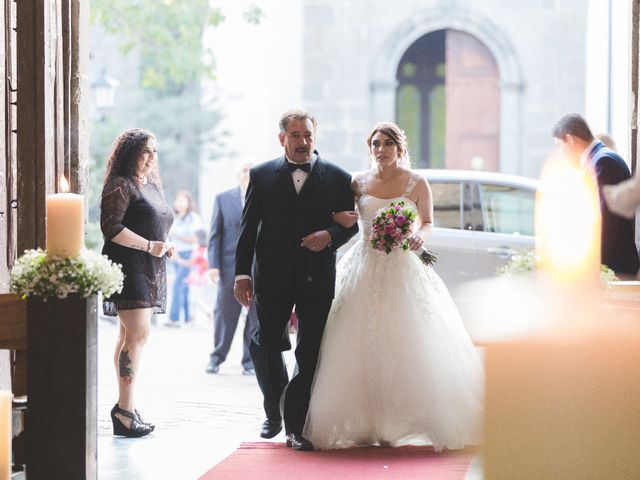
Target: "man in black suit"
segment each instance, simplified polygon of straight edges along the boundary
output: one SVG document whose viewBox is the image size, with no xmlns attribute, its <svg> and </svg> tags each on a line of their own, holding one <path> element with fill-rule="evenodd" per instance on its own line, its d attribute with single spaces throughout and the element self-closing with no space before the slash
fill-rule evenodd
<svg viewBox="0 0 640 480">
<path fill-rule="evenodd" d="M 250 347 L 258 383 L 263 394 L 266 417 L 261 433 L 262 438 L 273 438 L 282 428 L 280 402 L 284 392 L 283 413 L 288 447 L 299 450 L 309 450 L 314 447 L 301 435 L 304 424 L 322 336 L 334 294 L 335 282 L 335 251 L 357 232 L 357 225 L 348 230 L 333 222 L 332 213 L 354 209 L 354 196 L 350 187 L 351 177 L 347 172 L 320 158 L 315 148 L 316 119 L 310 114 L 300 110 L 290 110 L 281 117 L 279 139 L 285 155 L 251 169 L 237 248 L 235 292 L 236 300 L 247 306 L 255 293 L 259 325 Z M 299 321 L 296 351 L 297 372 L 289 382 L 282 352 L 291 348 L 287 326 L 294 304 Z M 255 278 L 251 278 L 251 269 L 255 253 Z"/>
<path fill-rule="evenodd" d="M 209 273 L 213 282 L 218 284 L 217 295 L 214 311 L 214 348 L 206 368 L 207 373 L 218 374 L 221 364 L 225 361 L 230 349 L 237 326 L 242 307 L 234 298 L 235 264 L 236 248 L 245 196 L 249 181 L 249 171 L 252 164 L 244 163 L 238 173 L 239 186 L 220 193 L 215 198 L 208 245 L 208 253 Z M 249 346 L 257 325 L 257 317 L 255 303 L 251 302 L 246 318 L 243 334 L 242 374 L 251 376 L 254 372 L 253 363 L 250 357 Z"/>
<path fill-rule="evenodd" d="M 601 262 L 616 272 L 619 276 L 635 275 L 640 266 L 637 248 L 635 244 L 635 228 L 634 221 L 620 216 L 611 212 L 605 201 L 602 190 L 604 185 L 615 185 L 630 178 L 630 172 L 628 166 L 620 156 L 593 136 L 584 118 L 576 113 L 563 116 L 552 129 L 552 135 L 563 153 L 586 168 L 591 168 L 596 175 L 600 196 L 600 205 L 602 217 L 601 252 Z"/>
</svg>

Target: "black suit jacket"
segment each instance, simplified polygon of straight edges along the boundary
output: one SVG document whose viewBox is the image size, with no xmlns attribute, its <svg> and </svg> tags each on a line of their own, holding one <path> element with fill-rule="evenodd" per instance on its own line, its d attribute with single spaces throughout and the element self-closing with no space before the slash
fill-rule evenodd
<svg viewBox="0 0 640 480">
<path fill-rule="evenodd" d="M 625 219 L 611 212 L 606 204 L 602 191 L 603 185 L 615 185 L 629 178 L 630 174 L 629 168 L 620 156 L 600 142 L 596 142 L 589 153 L 590 162 L 596 174 L 600 196 L 600 205 L 602 217 L 601 256 L 601 261 L 617 273 L 635 275 L 640 267 L 638 252 L 635 242 L 635 225 L 634 220 Z"/>
<path fill-rule="evenodd" d="M 354 195 L 350 187 L 351 179 L 349 174 L 335 165 L 318 158 L 298 195 L 295 190 L 285 156 L 254 167 L 250 173 L 250 180 L 246 195 L 236 254 L 236 275 L 251 275 L 251 267 L 255 252 L 254 290 L 256 294 L 274 294 L 307 295 L 333 298 L 335 285 L 335 251 L 358 231 L 357 224 L 348 230 L 333 222 L 332 215 L 335 211 L 354 210 Z M 301 246 L 302 237 L 320 230 L 328 230 L 332 240 L 331 246 L 320 252 L 313 252 Z"/>
</svg>

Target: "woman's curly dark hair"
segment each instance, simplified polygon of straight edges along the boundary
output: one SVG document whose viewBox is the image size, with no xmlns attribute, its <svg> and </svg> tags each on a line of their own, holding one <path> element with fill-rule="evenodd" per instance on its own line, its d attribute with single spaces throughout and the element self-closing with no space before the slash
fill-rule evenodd
<svg viewBox="0 0 640 480">
<path fill-rule="evenodd" d="M 135 128 L 124 131 L 114 140 L 111 151 L 107 159 L 105 178 L 105 184 L 112 176 L 120 176 L 134 179 L 139 158 L 140 158 L 150 139 L 156 139 L 152 133 L 142 129 Z M 158 167 L 156 162 L 149 176 L 149 180 L 161 187 L 161 182 Z"/>
</svg>

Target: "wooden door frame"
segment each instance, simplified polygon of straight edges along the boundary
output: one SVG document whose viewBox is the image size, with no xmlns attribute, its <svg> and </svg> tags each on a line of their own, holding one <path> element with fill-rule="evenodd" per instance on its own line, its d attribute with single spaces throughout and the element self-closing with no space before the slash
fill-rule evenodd
<svg viewBox="0 0 640 480">
<path fill-rule="evenodd" d="M 89 4 L 83 0 L 35 0 L 26 2 L 15 2 L 17 82 L 11 86 L 16 89 L 17 103 L 16 156 L 7 155 L 6 148 L 0 150 L 3 154 L 5 171 L 14 167 L 17 172 L 15 183 L 9 178 L 3 178 L 6 186 L 3 202 L 9 206 L 15 188 L 17 230 L 14 238 L 10 230 L 4 229 L 8 242 L 6 259 L 1 266 L 4 278 L 12 265 L 12 260 L 26 249 L 41 247 L 45 249 L 46 195 L 57 191 L 57 178 L 64 173 L 70 179 L 71 191 L 79 193 L 86 190 L 89 152 L 88 125 Z M 0 306 L 0 318 L 13 328 L 0 331 L 0 348 L 11 348 L 16 351 L 13 369 L 13 392 L 17 395 L 26 394 L 26 369 L 23 344 L 14 346 L 15 329 L 26 332 L 26 308 L 16 308 L 17 299 L 4 294 Z M 26 334 L 19 342 L 26 342 Z M 8 47 L 3 40 L 3 51 Z M 16 165 L 7 165 L 14 160 Z"/>
<path fill-rule="evenodd" d="M 17 245 L 18 253 L 30 248 L 45 247 L 45 196 L 58 190 L 58 178 L 64 174 L 70 182 L 72 191 L 77 193 L 86 190 L 86 176 L 88 160 L 87 110 L 88 100 L 87 76 L 89 55 L 88 32 L 88 2 L 80 0 L 35 0 L 31 2 L 19 2 L 17 10 L 18 110 L 17 146 L 18 170 L 17 180 L 18 190 L 18 222 Z"/>
</svg>

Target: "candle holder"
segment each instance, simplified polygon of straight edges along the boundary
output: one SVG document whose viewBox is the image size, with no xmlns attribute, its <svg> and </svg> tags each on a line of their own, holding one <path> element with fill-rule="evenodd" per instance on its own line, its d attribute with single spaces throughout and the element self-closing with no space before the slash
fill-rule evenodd
<svg viewBox="0 0 640 480">
<path fill-rule="evenodd" d="M 85 249 L 72 256 L 49 255 L 44 250 L 27 250 L 17 261 L 10 275 L 10 289 L 27 300 L 27 392 L 28 396 L 26 457 L 29 480 L 61 479 L 82 480 L 97 478 L 97 295 L 100 290 L 106 297 L 122 290 L 123 276 L 120 266 L 111 262 L 107 257 Z"/>
</svg>

